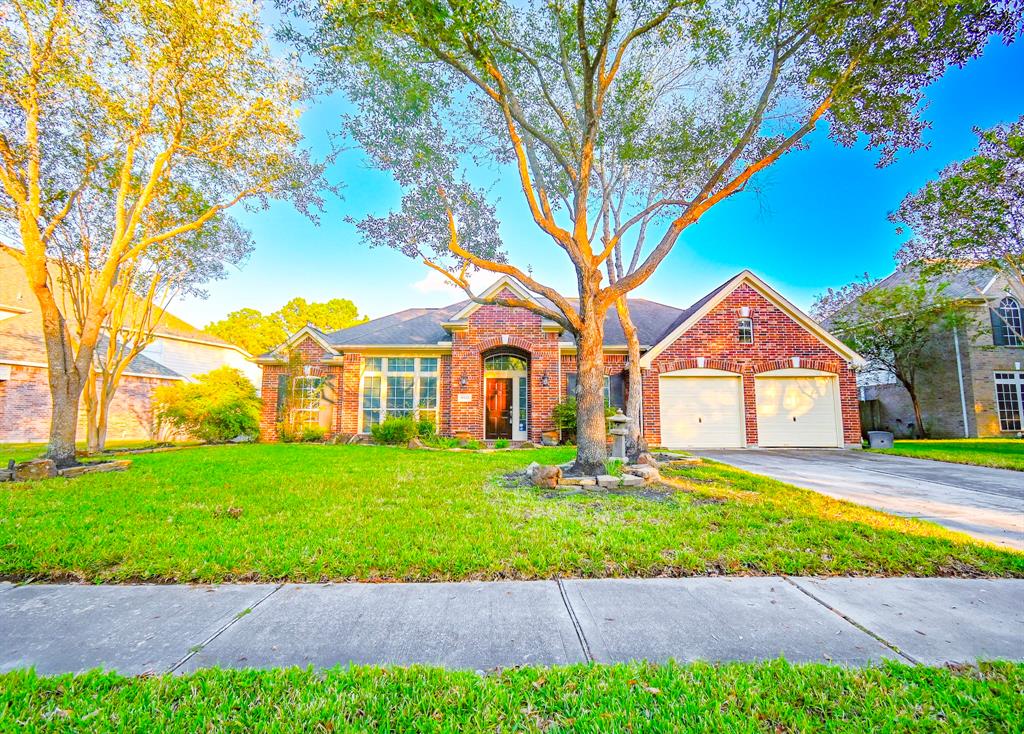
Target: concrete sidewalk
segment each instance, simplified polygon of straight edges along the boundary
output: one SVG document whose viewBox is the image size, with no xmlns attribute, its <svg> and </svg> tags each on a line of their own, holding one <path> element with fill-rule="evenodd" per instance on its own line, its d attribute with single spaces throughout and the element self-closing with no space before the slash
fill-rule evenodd
<svg viewBox="0 0 1024 734">
<path fill-rule="evenodd" d="M 349 664 L 422 664 L 481 670 L 518 665 L 552 665 L 593 661 L 608 663 L 635 659 L 741 661 L 777 658 L 859 665 L 888 658 L 908 663 L 937 664 L 999 658 L 1024 659 L 1024 580 L 999 580 L 747 577 L 743 578 L 631 579 L 395 584 L 120 586 L 0 584 L 0 671 L 32 666 L 45 675 L 101 667 L 127 674 L 185 672 L 205 667 L 343 666 Z"/>
</svg>

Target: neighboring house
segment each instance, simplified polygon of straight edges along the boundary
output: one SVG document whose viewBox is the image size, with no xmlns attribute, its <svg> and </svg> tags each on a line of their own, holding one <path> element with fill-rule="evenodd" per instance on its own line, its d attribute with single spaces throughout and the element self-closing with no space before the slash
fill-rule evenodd
<svg viewBox="0 0 1024 734">
<path fill-rule="evenodd" d="M 943 295 L 963 301 L 968 323 L 959 329 L 937 329 L 927 351 L 923 367 L 917 375 L 918 392 L 926 434 L 931 438 L 1014 437 L 1021 435 L 1024 409 L 1024 345 L 1022 326 L 1024 304 L 1013 292 L 1005 276 L 989 268 L 975 267 L 935 277 L 935 281 L 948 283 Z M 890 430 L 899 436 L 912 436 L 916 426 L 911 402 L 907 390 L 890 375 L 867 369 L 859 376 L 864 429 Z M 880 288 L 916 282 L 917 272 L 898 271 L 875 286 Z"/>
<path fill-rule="evenodd" d="M 386 417 L 414 415 L 435 421 L 440 433 L 490 440 L 539 441 L 552 427 L 552 408 L 573 389 L 576 370 L 576 345 L 562 327 L 527 310 L 464 301 L 444 308 L 406 310 L 329 334 L 307 325 L 276 349 L 255 359 L 263 368 L 262 438 L 275 440 L 278 423 L 286 418 L 322 426 L 332 435 L 362 434 Z M 861 446 L 856 381 L 852 368 L 861 358 L 747 270 L 720 286 L 686 310 L 633 297 L 629 302 L 643 349 L 643 432 L 651 444 L 675 447 L 811 446 Z M 613 405 L 623 405 L 627 347 L 614 309 L 605 322 L 606 396 Z M 509 278 L 501 278 L 482 294 L 487 297 L 508 292 L 520 298 L 535 298 Z"/>
<path fill-rule="evenodd" d="M 47 376 L 47 359 L 38 304 L 28 285 L 22 269 L 9 255 L 0 254 L 0 442 L 45 441 L 48 436 L 51 404 Z M 259 368 L 250 362 L 248 352 L 196 328 L 166 312 L 161 318 L 156 339 L 129 366 L 113 400 L 107 434 L 111 440 L 148 438 L 153 436 L 152 394 L 156 387 L 191 378 L 224 365 L 239 368 L 259 387 Z M 80 417 L 80 435 L 84 437 L 84 408 Z"/>
</svg>

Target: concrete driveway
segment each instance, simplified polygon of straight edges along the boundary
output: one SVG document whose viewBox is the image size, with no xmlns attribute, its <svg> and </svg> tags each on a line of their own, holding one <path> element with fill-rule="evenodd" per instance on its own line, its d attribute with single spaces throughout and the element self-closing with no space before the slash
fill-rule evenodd
<svg viewBox="0 0 1024 734">
<path fill-rule="evenodd" d="M 1024 472 L 963 465 L 850 450 L 828 449 L 735 449 L 696 451 L 699 455 L 834 497 L 899 515 L 918 517 L 993 543 L 1024 550 Z"/>
</svg>

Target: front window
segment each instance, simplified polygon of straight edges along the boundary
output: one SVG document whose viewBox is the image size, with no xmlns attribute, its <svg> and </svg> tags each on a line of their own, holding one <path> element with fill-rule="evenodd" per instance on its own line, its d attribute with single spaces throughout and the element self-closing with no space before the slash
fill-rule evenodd
<svg viewBox="0 0 1024 734">
<path fill-rule="evenodd" d="M 995 380 L 996 406 L 1001 431 L 1022 431 L 1022 416 L 1024 416 L 1024 372 L 998 372 L 994 374 Z"/>
<path fill-rule="evenodd" d="M 738 342 L 741 344 L 754 344 L 752 318 L 740 318 L 738 321 Z"/>
<path fill-rule="evenodd" d="M 525 359 L 511 354 L 499 354 L 487 358 L 485 361 L 485 371 L 502 371 L 523 372 L 527 371 L 527 363 Z"/>
<path fill-rule="evenodd" d="M 993 341 L 995 345 L 1016 346 L 1024 346 L 1024 318 L 1020 304 L 1015 298 L 1007 296 L 1001 300 L 995 311 L 993 322 Z"/>
<path fill-rule="evenodd" d="M 362 431 L 367 432 L 388 417 L 411 417 L 421 420 L 430 420 L 437 424 L 439 359 L 435 357 L 367 357 L 364 361 L 364 369 L 361 398 L 362 414 Z"/>
</svg>

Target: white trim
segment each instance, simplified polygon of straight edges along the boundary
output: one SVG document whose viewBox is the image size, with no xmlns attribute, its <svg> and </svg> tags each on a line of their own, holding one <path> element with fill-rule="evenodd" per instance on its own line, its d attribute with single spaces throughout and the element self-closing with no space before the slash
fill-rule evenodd
<svg viewBox="0 0 1024 734">
<path fill-rule="evenodd" d="M 781 310 L 806 330 L 817 337 L 831 349 L 846 360 L 858 365 L 864 364 L 865 360 L 823 328 L 807 315 L 750 271 L 744 270 L 730 281 L 711 299 L 642 356 L 640 363 L 642 368 L 650 369 L 655 358 L 709 313 L 742 284 L 746 283 Z"/>
<path fill-rule="evenodd" d="M 970 438 L 970 430 L 968 420 L 968 415 L 963 376 L 963 370 L 960 352 L 958 334 L 958 329 L 956 325 L 953 326 L 953 339 L 956 358 L 957 373 L 961 406 L 964 434 L 964 438 Z"/>
<path fill-rule="evenodd" d="M 659 377 L 711 377 L 715 376 L 720 377 L 742 377 L 741 373 L 711 368 L 700 368 L 698 367 L 667 372 L 659 374 Z"/>
<path fill-rule="evenodd" d="M 310 337 L 327 351 L 333 354 L 338 354 L 338 350 L 329 344 L 320 336 L 307 324 L 290 336 L 282 343 L 271 350 L 271 353 L 276 353 L 280 350 L 289 346 L 298 341 L 301 337 L 306 336 Z M 266 363 L 260 361 L 268 359 L 256 357 L 253 361 L 259 363 Z"/>
<path fill-rule="evenodd" d="M 173 381 L 188 381 L 188 378 L 183 376 L 173 376 L 156 374 L 124 371 L 121 375 L 132 377 L 152 379 L 157 379 Z M 47 369 L 49 369 L 49 365 L 45 363 L 13 360 L 0 357 L 0 364 Z"/>
<path fill-rule="evenodd" d="M 546 308 L 537 299 L 537 298 L 516 281 L 507 275 L 503 275 L 480 294 L 479 298 L 488 298 L 499 292 L 503 288 L 507 287 L 520 298 L 533 302 L 538 308 Z M 484 304 L 472 301 L 446 323 L 450 324 L 464 321 Z"/>
<path fill-rule="evenodd" d="M 795 367 L 791 367 L 757 373 L 754 377 L 837 377 L 836 373 L 826 371 L 807 368 Z"/>
</svg>

